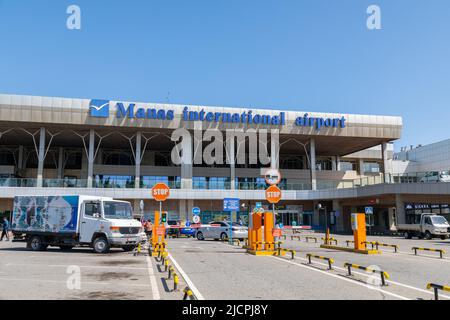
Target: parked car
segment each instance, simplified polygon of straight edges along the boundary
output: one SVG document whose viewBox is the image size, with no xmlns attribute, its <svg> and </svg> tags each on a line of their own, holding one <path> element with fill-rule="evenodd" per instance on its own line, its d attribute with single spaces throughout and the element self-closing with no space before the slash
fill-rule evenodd
<svg viewBox="0 0 450 320">
<path fill-rule="evenodd" d="M 180 229 L 180 235 L 183 235 L 189 237 L 195 237 L 196 231 L 196 229 L 191 227 L 191 223 L 190 222 L 186 222 L 185 226 Z"/>
<path fill-rule="evenodd" d="M 441 172 L 431 172 L 427 173 L 424 177 L 421 178 L 420 182 L 450 182 L 450 172 L 448 171 L 443 171 Z"/>
<path fill-rule="evenodd" d="M 230 222 L 210 222 L 209 224 L 200 226 L 197 230 L 195 235 L 198 240 L 212 239 L 219 240 L 219 239 L 224 240 L 228 239 L 230 231 Z M 248 237 L 248 228 L 241 225 L 233 222 L 231 226 L 232 238 L 234 238 L 242 240 Z"/>
<path fill-rule="evenodd" d="M 167 221 L 166 232 L 166 236 L 174 237 L 178 238 L 180 234 L 180 225 L 179 221 L 173 220 L 169 220 Z"/>
</svg>

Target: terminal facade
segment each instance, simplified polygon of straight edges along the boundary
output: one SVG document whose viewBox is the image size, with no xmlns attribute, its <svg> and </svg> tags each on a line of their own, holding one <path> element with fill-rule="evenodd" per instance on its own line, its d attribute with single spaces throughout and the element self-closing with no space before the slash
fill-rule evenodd
<svg viewBox="0 0 450 320">
<path fill-rule="evenodd" d="M 373 213 L 370 222 L 376 232 L 395 231 L 395 222 L 402 223 L 413 220 L 420 211 L 429 209 L 447 216 L 450 190 L 447 183 L 431 183 L 420 178 L 405 180 L 405 160 L 394 154 L 392 142 L 402 137 L 402 117 L 321 113 L 302 111 L 292 111 L 176 105 L 102 100 L 8 95 L 0 95 L 0 213 L 7 214 L 11 211 L 14 195 L 101 195 L 131 201 L 135 209 L 136 216 L 150 217 L 160 207 L 151 197 L 150 188 L 157 183 L 164 182 L 171 188 L 171 197 L 163 204 L 163 210 L 168 211 L 170 220 L 192 220 L 192 208 L 200 208 L 203 223 L 230 216 L 223 209 L 223 198 L 240 198 L 241 210 L 233 215 L 233 219 L 247 220 L 248 214 L 259 201 L 266 205 L 263 192 L 267 187 L 264 178 L 264 168 L 275 168 L 280 170 L 282 177 L 279 187 L 283 190 L 283 198 L 277 207 L 277 219 L 285 225 L 308 225 L 318 229 L 323 228 L 327 216 L 335 232 L 350 232 L 350 216 L 352 212 L 363 212 L 371 206 Z M 204 139 L 208 130 L 220 131 L 225 138 L 227 132 L 258 133 L 257 149 L 253 149 L 255 141 L 247 137 L 242 140 L 222 138 L 223 151 L 217 152 L 225 161 L 212 164 L 197 155 L 199 149 L 205 151 L 213 139 Z M 267 160 L 251 160 L 251 153 L 263 148 L 267 151 Z M 191 134 L 191 138 L 175 139 L 180 128 Z M 173 158 L 174 152 L 181 157 L 183 163 L 176 163 Z M 177 151 L 181 141 L 183 148 L 182 152 Z M 140 207 L 141 199 L 144 203 L 143 213 Z M 324 209 L 316 210 L 319 202 Z M 262 132 L 269 134 L 263 140 Z M 237 161 L 239 153 L 244 156 Z"/>
</svg>

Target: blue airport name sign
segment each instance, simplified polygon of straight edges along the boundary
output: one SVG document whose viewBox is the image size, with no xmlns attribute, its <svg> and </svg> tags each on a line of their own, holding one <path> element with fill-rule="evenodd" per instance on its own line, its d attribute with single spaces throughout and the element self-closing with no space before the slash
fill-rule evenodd
<svg viewBox="0 0 450 320">
<path fill-rule="evenodd" d="M 198 111 L 192 111 L 185 107 L 181 116 L 183 121 L 187 122 L 192 121 L 197 121 L 215 123 L 227 123 L 244 124 L 286 126 L 286 116 L 285 112 L 281 112 L 277 115 L 259 114 L 255 113 L 251 110 L 245 111 L 241 113 L 215 112 L 209 112 L 204 110 Z M 155 108 L 139 108 L 133 103 L 125 104 L 119 101 L 115 106 L 115 114 L 116 118 L 163 120 L 170 121 L 174 120 L 175 116 L 175 111 Z M 330 128 L 346 128 L 346 117 L 334 118 L 311 117 L 307 112 L 304 115 L 296 118 L 295 125 L 301 127 L 312 127 L 319 131 L 322 127 Z M 89 116 L 96 118 L 109 118 L 111 103 L 109 100 L 94 99 L 90 101 L 89 110 Z"/>
<path fill-rule="evenodd" d="M 236 212 L 240 210 L 240 199 L 236 198 L 225 198 L 223 204 L 223 210 L 226 212 Z"/>
</svg>

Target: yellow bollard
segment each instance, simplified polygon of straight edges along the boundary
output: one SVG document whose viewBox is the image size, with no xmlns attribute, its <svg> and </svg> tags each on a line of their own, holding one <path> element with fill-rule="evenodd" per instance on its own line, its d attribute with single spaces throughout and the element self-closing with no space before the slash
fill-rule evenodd
<svg viewBox="0 0 450 320">
<path fill-rule="evenodd" d="M 177 274 L 174 274 L 174 290 L 172 291 L 178 291 L 179 278 Z"/>
</svg>

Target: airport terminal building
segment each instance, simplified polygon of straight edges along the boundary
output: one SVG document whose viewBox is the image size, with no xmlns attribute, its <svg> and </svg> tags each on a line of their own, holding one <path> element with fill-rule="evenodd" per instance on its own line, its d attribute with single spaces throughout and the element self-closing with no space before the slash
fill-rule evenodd
<svg viewBox="0 0 450 320">
<path fill-rule="evenodd" d="M 334 114 L 312 112 L 176 105 L 102 100 L 8 95 L 0 95 L 0 213 L 7 214 L 12 208 L 14 195 L 102 195 L 132 201 L 136 215 L 150 216 L 159 206 L 151 197 L 150 188 L 158 182 L 165 182 L 171 189 L 171 195 L 163 208 L 173 220 L 191 220 L 193 207 L 200 208 L 203 223 L 229 215 L 223 208 L 223 198 L 239 198 L 241 210 L 235 216 L 244 220 L 258 201 L 266 205 L 264 191 L 267 187 L 262 168 L 278 168 L 283 176 L 279 186 L 283 191 L 282 201 L 277 205 L 278 220 L 286 225 L 309 225 L 321 229 L 327 216 L 336 232 L 350 232 L 350 214 L 372 208 L 372 227 L 380 232 L 395 231 L 395 222 L 413 221 L 418 214 L 427 208 L 449 218 L 450 184 L 430 182 L 404 178 L 406 172 L 394 172 L 398 166 L 394 155 L 392 142 L 402 137 L 402 121 L 401 117 L 366 115 Z M 259 140 L 255 143 L 252 139 L 222 141 L 223 150 L 214 153 L 224 158 L 221 163 L 210 163 L 202 158 L 201 150 L 205 151 L 213 139 L 204 137 L 209 130 L 221 131 L 225 138 L 227 132 L 257 132 Z M 192 134 L 191 138 L 182 137 L 183 151 L 178 153 L 183 160 L 181 164 L 172 160 L 180 142 L 173 138 L 180 129 Z M 262 149 L 266 149 L 269 158 L 253 161 L 249 155 Z M 327 209 L 320 211 L 316 209 L 318 202 Z M 140 200 L 144 200 L 144 211 L 140 210 Z"/>
</svg>

